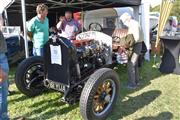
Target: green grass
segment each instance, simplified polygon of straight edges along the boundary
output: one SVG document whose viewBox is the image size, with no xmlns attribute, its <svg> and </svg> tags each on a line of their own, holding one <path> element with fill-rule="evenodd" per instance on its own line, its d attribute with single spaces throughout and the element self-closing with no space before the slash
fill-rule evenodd
<svg viewBox="0 0 180 120">
<path fill-rule="evenodd" d="M 108 118 L 108 120 L 167 120 L 180 120 L 180 76 L 171 74 L 161 74 L 157 69 L 152 67 L 153 63 L 152 61 L 150 62 L 145 62 L 143 66 L 140 70 L 140 75 L 141 81 L 140 79 L 141 86 L 134 90 L 128 90 L 125 88 L 127 81 L 126 66 L 117 66 L 116 72 L 117 71 L 120 77 L 121 87 L 120 92 L 120 96 L 118 100 L 117 104 L 113 111 Z M 9 76 L 10 82 L 11 80 L 10 90 L 16 91 L 16 94 L 8 97 L 9 105 L 9 113 L 11 118 L 21 116 L 26 117 L 27 120 L 82 120 L 80 113 L 79 106 L 78 102 L 76 105 L 70 106 L 59 101 L 61 94 L 52 91 L 33 98 L 29 98 L 19 92 L 16 87 L 14 83 L 14 73 L 16 69 L 15 67 L 12 67 Z"/>
</svg>

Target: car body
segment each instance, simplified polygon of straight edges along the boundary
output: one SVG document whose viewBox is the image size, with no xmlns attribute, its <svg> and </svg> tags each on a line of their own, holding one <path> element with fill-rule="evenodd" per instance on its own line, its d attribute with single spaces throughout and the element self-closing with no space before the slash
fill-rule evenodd
<svg viewBox="0 0 180 120">
<path fill-rule="evenodd" d="M 25 53 L 24 40 L 22 36 L 20 36 L 14 35 L 16 36 L 11 36 L 4 38 L 6 39 L 7 47 L 7 53 L 6 53 L 8 60 L 8 62 L 10 65 L 15 64 L 21 62 L 24 58 L 25 60 Z M 31 41 L 28 42 L 29 50 L 30 55 L 32 55 L 32 47 L 33 45 Z"/>
<path fill-rule="evenodd" d="M 15 64 L 23 60 L 24 58 L 25 60 L 25 49 L 24 40 L 23 36 L 19 34 L 20 28 L 21 27 L 11 26 L 3 26 L 2 29 L 3 34 L 5 38 L 7 45 L 7 53 L 6 53 L 8 60 L 8 62 L 10 65 Z M 32 41 L 28 41 L 29 53 L 31 56 L 32 54 L 32 48 L 33 44 Z"/>
</svg>

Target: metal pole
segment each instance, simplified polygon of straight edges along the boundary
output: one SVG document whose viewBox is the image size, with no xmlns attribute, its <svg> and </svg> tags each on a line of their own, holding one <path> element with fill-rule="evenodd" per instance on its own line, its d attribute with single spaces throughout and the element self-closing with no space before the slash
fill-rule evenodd
<svg viewBox="0 0 180 120">
<path fill-rule="evenodd" d="M 57 11 L 56 13 L 56 23 L 60 22 L 59 21 L 59 17 Z"/>
<path fill-rule="evenodd" d="M 5 26 L 9 26 L 8 17 L 7 13 L 7 9 L 4 10 L 5 16 Z"/>
<path fill-rule="evenodd" d="M 25 53 L 27 59 L 29 56 L 28 43 L 27 39 L 27 35 L 26 22 L 26 17 L 25 4 L 25 0 L 21 0 L 22 13 L 23 23 L 23 27 L 24 37 L 25 49 Z"/>
<path fill-rule="evenodd" d="M 84 32 L 84 28 L 83 30 L 84 26 L 84 21 L 83 23 L 84 19 L 84 12 L 82 8 L 81 15 L 81 20 L 82 24 L 81 28 L 82 26 L 81 31 Z"/>
<path fill-rule="evenodd" d="M 147 51 L 144 57 L 145 57 L 145 60 L 150 61 L 150 52 L 149 54 L 150 49 L 150 45 L 149 32 L 150 34 L 149 27 L 149 22 L 150 24 L 149 17 L 149 11 L 150 5 L 147 1 L 143 0 L 145 1 L 141 4 L 141 14 L 142 12 L 141 19 L 141 24 L 143 25 L 141 25 L 144 35 L 144 43 L 146 44 L 147 50 Z"/>
</svg>

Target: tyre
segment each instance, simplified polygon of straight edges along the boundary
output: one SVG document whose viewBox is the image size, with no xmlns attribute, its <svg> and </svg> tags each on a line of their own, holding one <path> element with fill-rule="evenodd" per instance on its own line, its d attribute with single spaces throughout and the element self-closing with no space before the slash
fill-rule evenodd
<svg viewBox="0 0 180 120">
<path fill-rule="evenodd" d="M 119 90 L 120 86 L 118 76 L 112 69 L 108 68 L 101 68 L 91 75 L 87 82 L 86 83 L 81 94 L 80 101 L 80 110 L 82 117 L 86 120 L 104 120 L 112 110 L 112 109 L 115 104 L 119 94 Z"/>
<path fill-rule="evenodd" d="M 44 67 L 43 58 L 39 56 L 33 56 L 35 57 L 31 57 L 24 60 L 18 65 L 15 76 L 15 83 L 20 92 L 21 92 L 27 96 L 31 97 L 36 96 L 42 93 L 45 89 L 44 84 L 43 86 L 44 74 Z"/>
</svg>

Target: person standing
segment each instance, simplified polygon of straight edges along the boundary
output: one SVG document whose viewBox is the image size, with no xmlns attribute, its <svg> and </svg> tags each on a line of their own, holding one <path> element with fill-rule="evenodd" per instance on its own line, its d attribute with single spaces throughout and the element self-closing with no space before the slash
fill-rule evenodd
<svg viewBox="0 0 180 120">
<path fill-rule="evenodd" d="M 128 70 L 128 86 L 126 86 L 130 89 L 132 89 L 136 88 L 139 83 L 139 79 L 138 64 L 138 59 L 141 54 L 142 47 L 142 43 L 144 38 L 143 32 L 138 22 L 132 18 L 132 16 L 128 13 L 123 13 L 120 18 L 120 19 L 124 25 L 128 27 L 128 34 L 132 34 L 134 38 L 132 38 L 136 41 L 135 42 L 133 46 L 133 51 L 132 55 L 129 59 L 127 64 Z"/>
<path fill-rule="evenodd" d="M 62 34 L 61 32 L 61 36 L 66 38 L 70 40 L 74 40 L 76 35 L 79 33 L 80 33 L 81 29 L 81 26 L 78 21 L 74 20 L 72 17 L 72 12 L 70 11 L 66 11 L 65 14 L 65 19 L 64 17 L 63 21 L 59 22 L 58 26 L 57 27 L 58 30 L 61 30 Z"/>
<path fill-rule="evenodd" d="M 7 109 L 8 105 L 7 107 L 7 103 L 8 87 L 8 76 L 9 68 L 7 58 L 5 54 L 7 51 L 7 45 L 2 32 L 1 30 L 1 26 L 3 26 L 3 20 L 1 15 L 0 18 L 1 16 L 0 21 L 0 120 L 9 120 Z"/>
<path fill-rule="evenodd" d="M 168 20 L 168 22 L 165 27 L 164 30 L 164 31 L 171 32 L 176 32 L 177 30 L 177 21 L 174 19 L 173 19 L 172 15 Z"/>
<path fill-rule="evenodd" d="M 37 14 L 38 15 L 34 17 L 29 21 L 27 26 L 28 36 L 32 37 L 33 41 L 33 55 L 36 56 L 43 56 L 43 50 L 44 44 L 48 41 L 49 37 L 49 21 L 47 17 L 48 12 L 48 8 L 45 4 L 41 4 L 39 5 L 38 5 L 36 9 Z"/>
<path fill-rule="evenodd" d="M 62 33 L 60 29 L 62 21 L 64 21 L 65 17 L 64 16 L 60 16 L 59 18 L 59 22 L 57 23 L 56 28 L 59 29 L 58 32 L 60 35 Z"/>
</svg>

